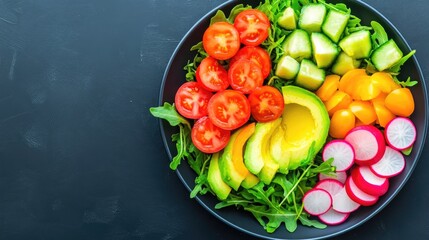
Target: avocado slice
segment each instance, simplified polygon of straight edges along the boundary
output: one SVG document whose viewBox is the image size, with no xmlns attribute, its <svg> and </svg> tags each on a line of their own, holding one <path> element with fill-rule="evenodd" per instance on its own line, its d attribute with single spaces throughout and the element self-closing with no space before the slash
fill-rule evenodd
<svg viewBox="0 0 429 240">
<path fill-rule="evenodd" d="M 264 123 L 257 123 L 256 125 L 254 134 L 251 136 L 247 142 L 244 155 L 244 162 L 248 170 L 252 173 L 258 176 L 260 180 L 267 184 L 271 182 L 272 179 L 277 171 L 279 166 L 274 160 L 271 155 L 269 151 L 269 141 L 272 135 L 277 128 L 281 122 L 281 118 L 276 119 L 276 120 Z"/>
<path fill-rule="evenodd" d="M 221 200 L 225 200 L 228 196 L 231 191 L 231 187 L 223 181 L 220 171 L 218 163 L 219 155 L 219 153 L 214 153 L 211 158 L 209 167 L 208 172 L 207 180 L 211 188 L 217 197 Z"/>
<path fill-rule="evenodd" d="M 222 152 L 221 157 L 220 155 L 219 165 L 222 177 L 225 182 L 235 190 L 238 190 L 243 180 L 247 178 L 253 178 L 247 175 L 251 174 L 244 164 L 243 159 L 243 149 L 246 142 L 255 131 L 255 123 L 250 123 L 236 130 L 231 136 L 229 141 L 227 145 Z M 248 186 L 245 184 L 252 185 L 252 179 L 248 179 L 249 183 L 247 182 L 243 185 Z"/>
<path fill-rule="evenodd" d="M 270 152 L 272 157 L 279 165 L 279 172 L 285 173 L 289 170 L 293 170 L 300 166 L 303 161 L 309 158 L 314 158 L 323 146 L 328 135 L 330 121 L 328 113 L 323 103 L 314 93 L 300 87 L 289 85 L 282 88 L 285 105 L 281 120 L 281 124 L 277 131 L 270 140 Z M 309 156 L 310 153 L 314 156 Z M 313 147 L 312 151 L 309 150 Z"/>
</svg>

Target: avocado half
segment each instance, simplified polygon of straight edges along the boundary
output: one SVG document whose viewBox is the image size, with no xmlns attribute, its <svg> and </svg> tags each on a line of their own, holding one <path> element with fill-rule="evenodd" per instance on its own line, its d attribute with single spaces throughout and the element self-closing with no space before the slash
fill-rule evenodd
<svg viewBox="0 0 429 240">
<path fill-rule="evenodd" d="M 282 90 L 285 106 L 282 116 L 282 121 L 278 128 L 274 133 L 270 140 L 270 148 L 271 154 L 274 159 L 279 165 L 279 172 L 286 173 L 290 170 L 295 169 L 308 159 L 313 159 L 323 146 L 328 136 L 330 121 L 328 113 L 322 101 L 314 93 L 302 88 L 295 86 L 283 86 Z"/>
</svg>

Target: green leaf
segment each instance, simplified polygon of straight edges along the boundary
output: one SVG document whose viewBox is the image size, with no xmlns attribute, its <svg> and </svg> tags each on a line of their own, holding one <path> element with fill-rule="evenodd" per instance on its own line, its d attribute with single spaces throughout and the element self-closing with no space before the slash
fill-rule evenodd
<svg viewBox="0 0 429 240">
<path fill-rule="evenodd" d="M 214 16 L 212 17 L 210 21 L 210 25 L 211 25 L 216 22 L 228 22 L 228 20 L 225 15 L 223 11 L 219 10 L 218 10 Z"/>
<path fill-rule="evenodd" d="M 324 229 L 328 226 L 316 220 L 313 220 L 309 219 L 307 215 L 302 214 L 299 218 L 300 222 L 305 226 L 314 227 L 320 229 Z"/>
<path fill-rule="evenodd" d="M 264 228 L 268 233 L 272 233 L 277 230 L 281 223 L 285 223 L 286 228 L 289 232 L 293 232 L 297 229 L 296 214 L 290 211 L 282 210 L 268 209 L 262 206 L 257 206 L 253 207 L 248 207 L 244 210 L 251 212 L 257 220 Z"/>
<path fill-rule="evenodd" d="M 412 50 L 412 51 L 408 53 L 408 54 L 404 56 L 394 65 L 388 70 L 389 72 L 398 74 L 400 71 L 403 64 L 411 57 L 415 54 L 416 50 Z"/>
<path fill-rule="evenodd" d="M 168 121 L 171 126 L 179 126 L 177 125 L 182 124 L 187 125 L 190 129 L 190 123 L 183 117 L 177 112 L 174 106 L 167 102 L 165 102 L 163 106 L 156 107 L 152 107 L 149 109 L 151 114 L 154 116 L 165 120 Z"/>
<path fill-rule="evenodd" d="M 375 21 L 371 21 L 371 25 L 374 31 L 374 32 L 371 37 L 373 45 L 374 45 L 373 49 L 375 49 L 377 48 L 389 40 L 386 32 L 382 25 Z"/>
<path fill-rule="evenodd" d="M 228 21 L 231 23 L 233 23 L 235 19 L 236 16 L 241 12 L 245 10 L 253 8 L 250 5 L 246 6 L 242 5 L 244 4 L 239 4 L 235 6 L 231 11 L 228 17 Z"/>
<path fill-rule="evenodd" d="M 413 146 L 410 147 L 401 151 L 403 154 L 407 156 L 411 154 L 413 147 Z"/>
<path fill-rule="evenodd" d="M 403 87 L 411 87 L 416 85 L 417 83 L 418 85 L 418 81 L 414 80 L 411 80 L 411 79 L 409 76 L 406 81 L 402 81 L 398 80 L 397 76 L 395 76 L 393 77 L 395 82 Z"/>
</svg>

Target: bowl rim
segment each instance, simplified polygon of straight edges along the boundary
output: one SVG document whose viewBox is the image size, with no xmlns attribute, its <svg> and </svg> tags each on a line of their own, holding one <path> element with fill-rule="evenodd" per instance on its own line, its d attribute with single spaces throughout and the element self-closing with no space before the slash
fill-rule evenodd
<svg viewBox="0 0 429 240">
<path fill-rule="evenodd" d="M 424 119 L 425 125 L 423 126 L 422 139 L 422 146 L 416 154 L 414 162 L 402 181 L 389 197 L 379 206 L 357 223 L 333 233 L 313 238 L 311 239 L 323 239 L 340 235 L 352 230 L 363 224 L 376 215 L 388 205 L 397 195 L 402 189 L 408 181 L 421 157 L 427 136 L 428 128 L 428 119 L 429 113 L 425 110 Z M 177 55 L 191 33 L 204 21 L 205 21 L 214 15 L 218 9 L 222 9 L 236 2 L 236 0 L 229 0 L 216 6 L 197 20 L 182 37 L 180 41 L 174 50 L 167 64 L 167 66 L 163 74 L 159 92 L 158 104 L 161 106 L 163 104 L 164 90 L 168 76 L 168 74 Z M 370 5 L 360 0 L 338 0 L 334 2 L 354 2 L 371 11 L 376 15 L 397 35 L 404 45 L 407 51 L 411 51 L 411 47 L 399 30 L 382 14 L 376 9 Z M 268 236 L 259 234 L 239 226 L 231 222 L 212 209 L 197 195 L 195 198 L 199 204 L 219 220 L 234 228 L 251 236 L 266 239 L 273 240 L 278 238 Z M 415 54 L 407 61 L 412 60 L 420 79 L 419 84 L 422 85 L 424 105 L 429 106 L 428 99 L 428 94 L 424 76 L 422 70 Z M 158 119 L 163 143 L 168 156 L 171 162 L 173 156 L 170 151 L 167 137 L 163 125 L 163 119 Z M 193 190 L 184 178 L 178 168 L 175 172 L 189 192 Z M 304 238 L 291 238 L 294 239 L 306 239 Z"/>
</svg>

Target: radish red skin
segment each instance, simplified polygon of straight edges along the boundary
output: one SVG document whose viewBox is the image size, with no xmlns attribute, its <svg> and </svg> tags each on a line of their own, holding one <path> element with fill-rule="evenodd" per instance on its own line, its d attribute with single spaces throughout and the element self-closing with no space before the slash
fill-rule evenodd
<svg viewBox="0 0 429 240">
<path fill-rule="evenodd" d="M 355 153 L 353 148 L 351 144 L 344 140 L 340 139 L 336 139 L 329 142 L 325 145 L 323 149 L 322 154 L 323 161 L 327 161 L 328 159 L 333 158 L 334 160 L 333 159 L 332 165 L 336 167 L 336 171 L 345 171 L 352 167 L 353 166 L 355 157 Z"/>
<path fill-rule="evenodd" d="M 388 146 L 387 145 L 385 153 L 383 157 L 380 161 L 375 164 L 371 165 L 370 167 L 374 174 L 380 177 L 384 177 L 389 178 L 393 177 L 401 173 L 405 168 L 406 162 L 404 157 L 401 152 L 392 148 Z M 396 168 L 393 170 L 388 166 L 393 164 L 388 162 L 390 161 L 395 161 L 394 165 L 392 166 Z M 388 169 L 386 169 L 386 165 Z"/>
<path fill-rule="evenodd" d="M 382 178 L 374 174 L 370 168 L 371 167 L 364 166 L 360 166 L 358 167 L 353 169 L 351 173 L 351 177 L 353 180 L 356 186 L 364 192 L 370 195 L 377 196 L 381 196 L 385 194 L 388 190 L 389 186 L 389 182 L 387 178 Z M 378 185 L 372 183 L 367 179 L 364 177 L 369 174 L 368 173 L 373 175 L 373 178 L 379 178 L 380 184 Z M 365 172 L 363 171 L 369 171 L 367 172 L 363 173 Z"/>
<path fill-rule="evenodd" d="M 342 213 L 337 211 L 332 208 L 325 213 L 318 216 L 321 221 L 326 224 L 331 226 L 338 225 L 346 221 L 347 219 L 350 215 L 350 213 Z"/>
<path fill-rule="evenodd" d="M 302 200 L 304 208 L 305 211 L 312 215 L 317 216 L 327 212 L 332 206 L 332 198 L 330 194 L 325 190 L 316 188 L 313 188 L 305 193 Z M 312 206 L 316 206 L 320 208 L 321 209 L 312 209 Z"/>
<path fill-rule="evenodd" d="M 347 133 L 345 140 L 351 144 L 355 152 L 355 163 L 359 165 L 370 165 L 374 164 L 379 161 L 382 157 L 384 153 L 386 146 L 383 133 L 379 129 L 374 126 L 370 125 L 362 125 L 354 128 Z M 369 156 L 367 156 L 368 152 L 374 147 L 378 148 Z"/>
<path fill-rule="evenodd" d="M 346 182 L 345 187 L 347 193 L 350 198 L 351 199 L 357 203 L 363 206 L 371 206 L 375 204 L 378 200 L 378 197 L 366 193 L 362 190 L 358 188 L 351 177 L 349 177 Z"/>
<path fill-rule="evenodd" d="M 358 209 L 361 205 L 350 198 L 347 193 L 345 187 L 343 187 L 333 198 L 332 208 L 337 211 L 341 213 L 350 213 Z"/>
<path fill-rule="evenodd" d="M 386 125 L 384 134 L 387 144 L 394 149 L 397 150 L 401 151 L 409 148 L 413 145 L 416 140 L 417 134 L 416 128 L 414 124 L 409 118 L 401 117 L 397 117 L 393 119 Z M 401 134 L 397 133 L 399 132 L 391 132 L 397 130 L 398 127 L 408 127 L 408 131 L 407 133 L 412 135 L 413 136 L 408 136 L 408 139 L 402 139 L 407 142 L 409 143 L 403 145 L 400 143 L 396 143 L 394 138 Z M 402 136 L 400 137 L 404 138 L 407 136 Z M 401 124 L 402 122 L 402 126 L 397 124 Z"/>
</svg>

